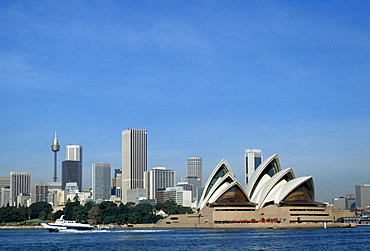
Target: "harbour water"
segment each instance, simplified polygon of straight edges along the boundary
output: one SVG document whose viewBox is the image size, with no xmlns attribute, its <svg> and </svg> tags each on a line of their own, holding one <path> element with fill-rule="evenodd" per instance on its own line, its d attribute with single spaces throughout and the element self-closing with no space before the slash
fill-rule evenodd
<svg viewBox="0 0 370 251">
<path fill-rule="evenodd" d="M 355 228 L 315 229 L 252 229 L 214 230 L 192 229 L 182 229 L 160 230 L 156 229 L 124 230 L 120 229 L 108 230 L 80 231 L 68 230 L 57 233 L 50 233 L 44 229 L 22 230 L 0 230 L 0 250 L 99 250 L 103 251 L 114 250 L 231 250 L 368 250 L 370 247 L 370 227 L 359 227 Z"/>
</svg>

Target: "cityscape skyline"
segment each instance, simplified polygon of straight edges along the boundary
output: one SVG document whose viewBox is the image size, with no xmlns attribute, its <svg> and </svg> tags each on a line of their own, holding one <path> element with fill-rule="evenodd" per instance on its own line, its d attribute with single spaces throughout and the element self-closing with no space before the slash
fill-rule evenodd
<svg viewBox="0 0 370 251">
<path fill-rule="evenodd" d="M 51 181 L 53 177 L 53 152 L 49 150 L 54 131 L 58 131 L 58 181 L 61 181 L 61 162 L 66 155 L 65 145 L 83 145 L 83 187 L 91 187 L 91 163 L 110 163 L 113 170 L 121 167 L 121 131 L 127 128 L 142 128 L 148 131 L 147 167 L 163 166 L 176 172 L 177 178 L 186 177 L 186 158 L 193 156 L 202 157 L 203 177 L 207 177 L 220 160 L 225 158 L 232 167 L 238 181 L 244 183 L 244 149 L 262 149 L 264 157 L 279 153 L 283 168 L 294 167 L 296 176 L 313 175 L 317 200 L 328 201 L 332 198 L 354 193 L 354 185 L 370 183 L 370 139 L 369 66 L 370 42 L 368 3 L 359 1 L 311 2 L 293 1 L 287 2 L 239 1 L 193 2 L 109 1 L 89 3 L 85 2 L 29 1 L 19 2 L 10 0 L 1 4 L 0 77 L 0 116 L 2 120 L 0 128 L 0 157 L 3 167 L 0 171 L 0 177 L 8 177 L 10 171 L 31 172 L 32 184 Z"/>
</svg>

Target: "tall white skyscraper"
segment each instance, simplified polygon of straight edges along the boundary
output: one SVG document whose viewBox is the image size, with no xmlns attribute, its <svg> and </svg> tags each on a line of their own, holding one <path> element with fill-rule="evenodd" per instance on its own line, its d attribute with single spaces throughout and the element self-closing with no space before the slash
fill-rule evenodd
<svg viewBox="0 0 370 251">
<path fill-rule="evenodd" d="M 144 173 L 147 169 L 147 130 L 129 129 L 122 132 L 122 199 L 123 203 L 127 203 L 127 190 L 131 189 L 144 188 Z"/>
<path fill-rule="evenodd" d="M 245 174 L 245 186 L 246 186 L 250 178 L 254 172 L 262 162 L 262 151 L 258 149 L 247 149 L 244 156 Z"/>
<path fill-rule="evenodd" d="M 26 193 L 30 193 L 31 191 L 31 176 L 29 172 L 10 172 L 10 205 L 13 206 L 18 206 L 17 203 L 17 197 L 19 194 Z"/>
<path fill-rule="evenodd" d="M 163 189 L 169 187 L 174 187 L 176 178 L 175 177 L 175 171 L 166 169 L 165 167 L 155 167 L 151 170 L 147 171 L 144 172 L 144 187 L 147 191 L 147 199 L 156 199 L 156 193 L 157 189 Z"/>
<path fill-rule="evenodd" d="M 92 164 L 92 195 L 95 202 L 99 202 L 110 199 L 111 189 L 111 165 L 107 163 L 96 163 Z"/>
<path fill-rule="evenodd" d="M 82 164 L 82 146 L 78 145 L 67 145 L 66 148 L 66 160 L 73 161 L 80 161 Z"/>
</svg>

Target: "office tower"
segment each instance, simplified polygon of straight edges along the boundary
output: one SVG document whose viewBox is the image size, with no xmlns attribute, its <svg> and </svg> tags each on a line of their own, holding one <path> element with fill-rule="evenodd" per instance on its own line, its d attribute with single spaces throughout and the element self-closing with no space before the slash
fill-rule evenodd
<svg viewBox="0 0 370 251">
<path fill-rule="evenodd" d="M 31 187 L 31 203 L 33 203 L 41 201 L 47 201 L 48 195 L 48 185 L 46 185 L 42 182 L 38 182 L 40 183 L 37 183 Z"/>
<path fill-rule="evenodd" d="M 192 205 L 192 193 L 193 192 L 184 190 L 183 187 L 169 187 L 165 189 L 164 193 L 164 197 L 165 201 L 167 200 L 171 200 L 175 201 L 176 204 L 181 205 L 187 207 L 191 207 Z"/>
<path fill-rule="evenodd" d="M 200 181 L 201 184 L 199 185 L 202 185 L 202 158 L 200 157 L 191 157 L 187 159 L 187 163 L 186 176 L 189 177 L 197 177 Z"/>
<path fill-rule="evenodd" d="M 92 195 L 95 202 L 100 202 L 109 199 L 111 194 L 111 165 L 107 163 L 95 163 L 93 164 L 92 165 Z"/>
<path fill-rule="evenodd" d="M 244 156 L 245 177 L 245 186 L 246 186 L 250 178 L 254 172 L 262 162 L 262 155 L 261 150 L 257 149 L 247 149 Z"/>
<path fill-rule="evenodd" d="M 348 209 L 355 208 L 356 206 L 356 198 L 354 194 L 347 194 L 346 197 L 346 209 Z"/>
<path fill-rule="evenodd" d="M 0 189 L 4 187 L 5 186 L 9 187 L 10 185 L 10 177 L 0 177 Z M 1 191 L 0 194 L 0 200 L 1 202 L 2 195 Z M 4 205 L 2 204 L 1 204 L 0 207 Z"/>
<path fill-rule="evenodd" d="M 60 149 L 60 145 L 58 143 L 58 139 L 56 137 L 56 131 L 55 133 L 55 137 L 53 141 L 53 144 L 51 145 L 51 149 L 54 153 L 54 174 L 53 181 L 56 182 L 57 182 L 57 153 Z"/>
<path fill-rule="evenodd" d="M 198 157 L 191 157 L 187 159 L 187 164 L 186 175 L 185 179 L 183 176 L 182 181 L 182 182 L 186 182 L 192 185 L 192 197 L 194 202 L 196 199 L 196 189 L 202 187 L 202 158 Z"/>
<path fill-rule="evenodd" d="M 31 188 L 30 184 L 31 180 L 31 176 L 29 172 L 10 172 L 10 205 L 13 206 L 18 206 L 17 203 L 17 197 L 19 194 L 28 193 L 29 195 Z"/>
<path fill-rule="evenodd" d="M 58 202 L 58 192 L 59 194 L 62 190 L 61 189 L 61 182 L 47 182 L 48 190 L 48 195 L 47 202 L 52 204 L 54 206 L 61 204 L 59 203 Z"/>
<path fill-rule="evenodd" d="M 114 177 L 112 179 L 112 186 L 111 195 L 113 195 L 117 197 L 117 198 L 121 198 L 121 194 L 122 178 L 122 173 L 121 169 L 115 169 L 114 172 Z"/>
<path fill-rule="evenodd" d="M 1 203 L 0 207 L 5 207 L 9 203 L 10 206 L 10 186 L 3 186 L 1 189 Z"/>
<path fill-rule="evenodd" d="M 156 193 L 157 189 L 169 187 L 173 187 L 175 184 L 175 171 L 171 170 L 167 170 L 166 167 L 154 167 L 152 170 L 144 172 L 144 187 L 147 191 L 147 199 L 156 199 Z"/>
<path fill-rule="evenodd" d="M 333 198 L 333 206 L 337 209 L 342 210 L 346 209 L 346 201 L 345 197 L 341 197 L 337 198 Z"/>
<path fill-rule="evenodd" d="M 146 189 L 142 188 L 134 188 L 136 189 L 131 189 L 127 190 L 127 202 L 135 202 L 133 203 L 138 204 L 142 201 L 147 199 L 146 194 L 147 194 Z"/>
<path fill-rule="evenodd" d="M 123 203 L 127 203 L 127 190 L 132 189 L 140 188 L 144 188 L 144 173 L 147 169 L 147 134 L 146 130 L 130 129 L 122 131 L 122 199 Z"/>
<path fill-rule="evenodd" d="M 62 190 L 65 190 L 66 184 L 69 183 L 73 182 L 77 183 L 80 192 L 82 189 L 82 166 L 80 161 L 79 161 L 66 160 L 62 162 Z"/>
<path fill-rule="evenodd" d="M 67 145 L 66 148 L 66 160 L 75 161 L 80 161 L 82 164 L 82 146 L 78 145 Z"/>
<path fill-rule="evenodd" d="M 356 200 L 356 207 L 366 207 L 370 206 L 370 184 L 366 184 L 362 185 L 357 185 L 355 186 Z"/>
</svg>

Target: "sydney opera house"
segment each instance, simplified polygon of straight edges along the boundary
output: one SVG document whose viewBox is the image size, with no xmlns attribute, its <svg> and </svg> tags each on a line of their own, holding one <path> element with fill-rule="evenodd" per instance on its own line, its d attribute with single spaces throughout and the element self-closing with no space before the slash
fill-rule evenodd
<svg viewBox="0 0 370 251">
<path fill-rule="evenodd" d="M 240 223 L 248 223 L 270 221 L 284 223 L 321 223 L 332 222 L 333 218 L 327 209 L 325 204 L 315 201 L 313 180 L 311 176 L 301 177 L 295 177 L 292 168 L 281 169 L 279 159 L 277 153 L 261 163 L 251 176 L 245 188 L 236 180 L 233 173 L 226 160 L 223 159 L 216 167 L 210 176 L 205 186 L 203 193 L 199 202 L 197 212 L 193 214 L 181 215 L 171 215 L 156 224 L 163 227 L 204 227 L 208 225 Z"/>
</svg>

